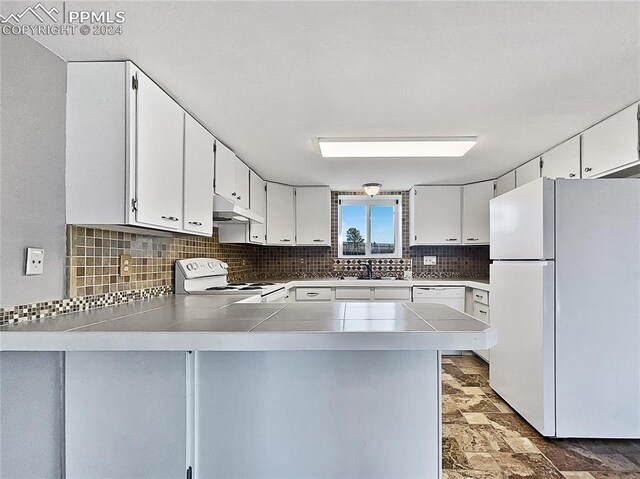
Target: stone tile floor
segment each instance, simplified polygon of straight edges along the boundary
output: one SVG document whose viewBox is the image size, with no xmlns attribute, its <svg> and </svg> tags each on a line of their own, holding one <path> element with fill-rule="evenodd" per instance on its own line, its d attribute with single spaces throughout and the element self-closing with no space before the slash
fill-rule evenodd
<svg viewBox="0 0 640 479">
<path fill-rule="evenodd" d="M 524 478 L 549 479 L 640 479 L 640 440 L 551 440 L 543 438 L 504 402 L 489 386 L 488 380 L 489 372 L 487 364 L 477 356 L 444 356 L 442 361 L 443 401 L 443 479 L 520 479 Z"/>
</svg>

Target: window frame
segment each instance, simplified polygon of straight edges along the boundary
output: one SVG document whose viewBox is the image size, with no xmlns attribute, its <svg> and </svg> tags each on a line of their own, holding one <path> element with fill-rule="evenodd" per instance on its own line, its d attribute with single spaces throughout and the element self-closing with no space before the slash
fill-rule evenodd
<svg viewBox="0 0 640 479">
<path fill-rule="evenodd" d="M 343 259 L 398 259 L 402 258 L 402 246 L 403 242 L 402 231 L 402 195 L 378 195 L 373 197 L 362 195 L 338 195 L 338 222 L 337 226 L 338 258 Z M 343 255 L 342 208 L 343 205 L 364 205 L 367 207 L 366 222 L 366 228 L 365 253 L 363 256 L 357 255 Z M 371 252 L 371 206 L 394 206 L 394 236 L 395 252 L 390 254 L 375 254 Z"/>
</svg>

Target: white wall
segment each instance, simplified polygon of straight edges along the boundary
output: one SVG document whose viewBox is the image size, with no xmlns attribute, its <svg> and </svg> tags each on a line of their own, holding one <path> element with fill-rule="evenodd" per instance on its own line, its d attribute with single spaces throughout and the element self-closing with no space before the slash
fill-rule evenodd
<svg viewBox="0 0 640 479">
<path fill-rule="evenodd" d="M 65 225 L 65 125 L 66 63 L 30 37 L 2 35 L 1 45 L 0 118 L 1 155 L 0 168 L 0 307 L 64 298 L 66 292 L 65 269 L 66 242 Z M 44 275 L 39 276 L 24 276 L 25 250 L 27 246 L 44 247 L 45 251 Z"/>
</svg>

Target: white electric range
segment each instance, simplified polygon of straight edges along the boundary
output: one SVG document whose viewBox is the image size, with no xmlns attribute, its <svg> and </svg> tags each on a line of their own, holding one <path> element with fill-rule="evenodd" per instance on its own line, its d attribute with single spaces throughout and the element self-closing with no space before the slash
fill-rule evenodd
<svg viewBox="0 0 640 479">
<path fill-rule="evenodd" d="M 241 294 L 245 295 L 260 294 L 261 302 L 269 302 L 284 301 L 286 291 L 283 284 L 279 284 L 268 282 L 238 282 L 228 283 L 227 279 L 228 269 L 228 264 L 220 260 L 211 258 L 194 258 L 190 259 L 177 260 L 175 266 L 175 294 L 209 295 L 222 294 L 226 295 Z"/>
</svg>

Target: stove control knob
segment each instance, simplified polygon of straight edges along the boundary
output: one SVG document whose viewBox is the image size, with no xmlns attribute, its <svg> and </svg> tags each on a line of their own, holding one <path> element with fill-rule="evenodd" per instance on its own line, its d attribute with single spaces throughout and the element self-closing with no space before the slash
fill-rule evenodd
<svg viewBox="0 0 640 479">
<path fill-rule="evenodd" d="M 193 269 L 193 265 L 191 263 L 187 263 L 189 264 L 186 264 L 186 267 L 187 271 L 192 271 Z"/>
<path fill-rule="evenodd" d="M 194 262 L 192 264 L 191 262 L 192 268 L 192 270 L 197 270 L 199 267 L 198 263 Z"/>
<path fill-rule="evenodd" d="M 216 264 L 212 261 L 209 261 L 207 264 L 210 269 L 214 269 L 215 265 Z"/>
</svg>

